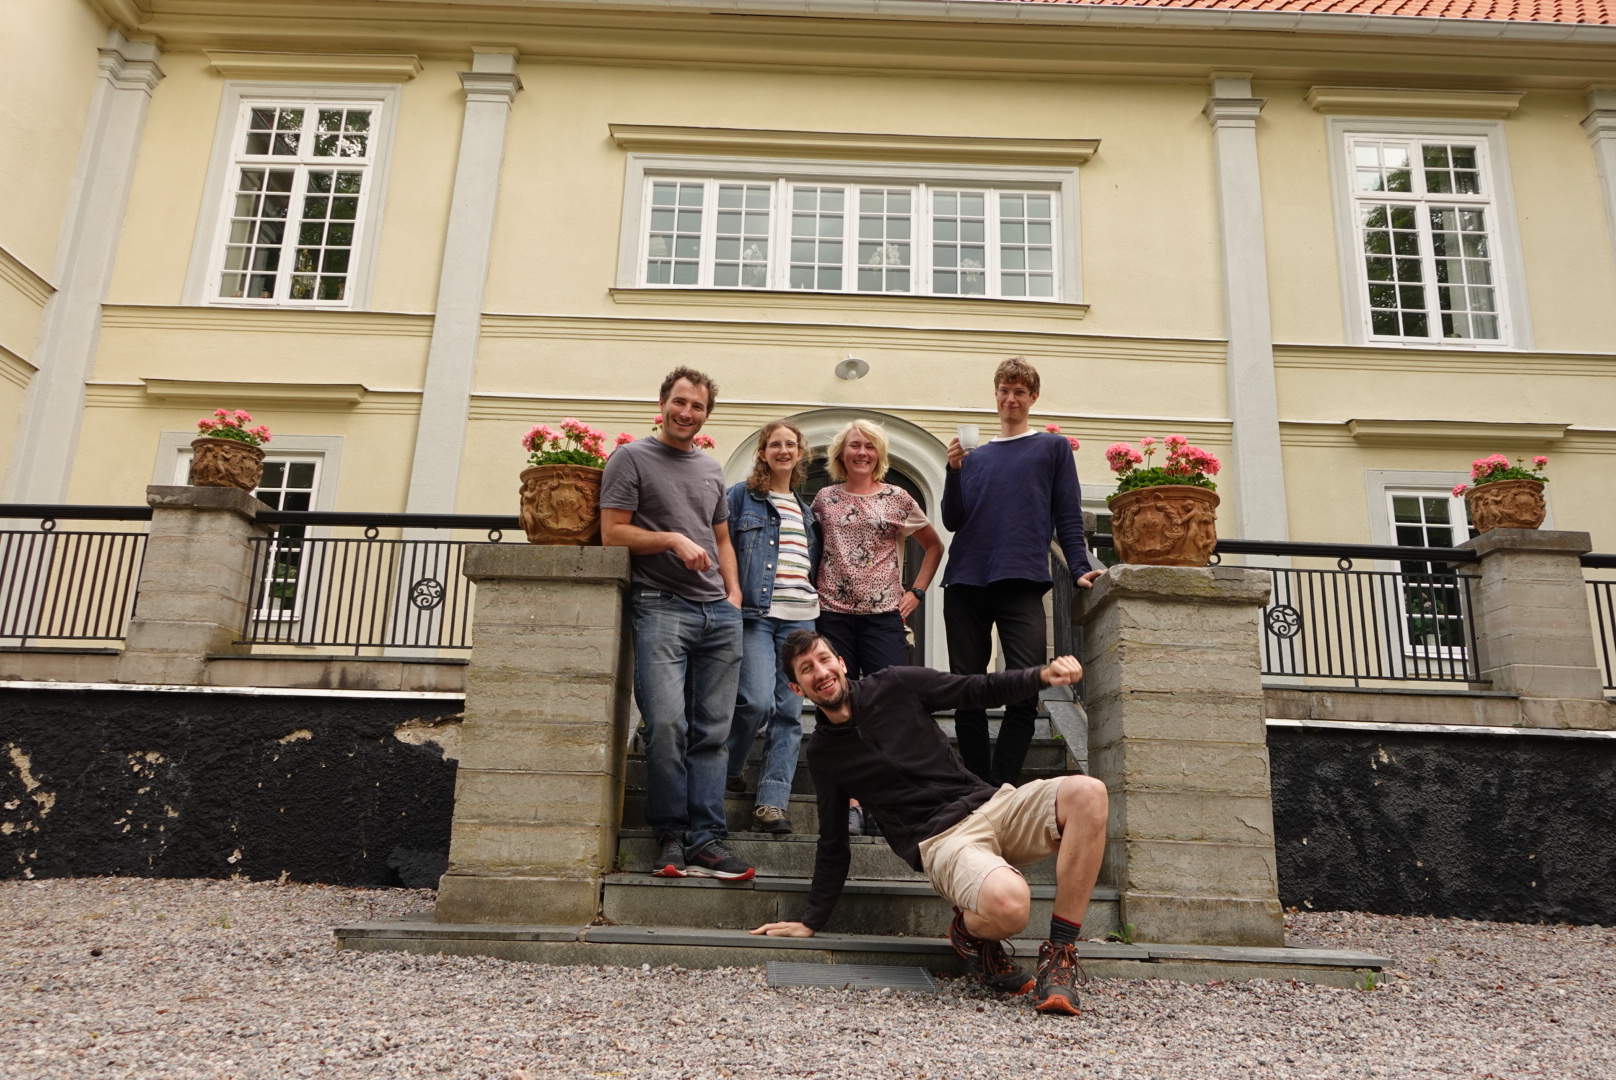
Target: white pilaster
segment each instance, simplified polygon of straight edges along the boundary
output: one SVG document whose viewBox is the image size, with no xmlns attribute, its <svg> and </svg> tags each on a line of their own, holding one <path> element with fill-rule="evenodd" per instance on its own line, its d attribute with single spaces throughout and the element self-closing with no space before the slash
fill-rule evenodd
<svg viewBox="0 0 1616 1080">
<path fill-rule="evenodd" d="M 1244 539 L 1287 540 L 1289 533 L 1274 372 L 1262 202 L 1255 125 L 1265 101 L 1252 96 L 1250 75 L 1216 74 L 1204 113 L 1213 127 L 1222 241 L 1226 311 L 1228 408 L 1232 423 L 1233 472 L 1239 534 Z"/>
<path fill-rule="evenodd" d="M 472 71 L 459 73 L 466 97 L 465 112 L 406 510 L 415 513 L 454 513 L 466 431 L 507 125 L 514 97 L 521 88 L 514 49 L 474 52 Z"/>
<path fill-rule="evenodd" d="M 152 92 L 164 75 L 158 65 L 161 53 L 155 45 L 129 41 L 113 29 L 100 51 L 99 72 L 59 241 L 54 276 L 59 289 L 47 303 L 33 360 L 39 368 L 29 387 L 5 484 L 6 502 L 55 503 L 66 500 L 83 413 L 86 381 L 92 373 L 101 321 L 101 309 L 113 272 L 128 195 Z"/>
<path fill-rule="evenodd" d="M 1616 255 L 1616 88 L 1594 88 L 1585 96 L 1589 112 L 1582 125 L 1591 142 L 1602 188 L 1604 205 L 1614 253 Z"/>
</svg>

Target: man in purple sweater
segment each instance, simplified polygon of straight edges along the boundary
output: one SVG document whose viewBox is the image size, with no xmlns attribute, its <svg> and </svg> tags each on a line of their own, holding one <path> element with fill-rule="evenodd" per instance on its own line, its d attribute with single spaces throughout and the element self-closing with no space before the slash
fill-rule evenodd
<svg viewBox="0 0 1616 1080">
<path fill-rule="evenodd" d="M 1006 670 L 1040 666 L 1047 661 L 1047 638 L 1043 596 L 1051 587 L 1048 550 L 1052 535 L 1058 539 L 1076 585 L 1088 588 L 1102 572 L 1090 568 L 1083 531 L 1080 487 L 1070 442 L 1061 435 L 1030 430 L 1028 416 L 1040 393 L 1037 369 L 1020 357 L 1000 363 L 994 376 L 1000 435 L 974 451 L 966 451 L 955 438 L 948 447 L 948 467 L 941 507 L 943 525 L 954 533 L 943 581 L 945 588 L 944 618 L 952 673 L 965 675 L 985 673 L 992 654 L 992 628 L 997 625 Z M 966 766 L 990 785 L 1017 784 L 1034 731 L 1037 703 L 1035 696 L 1007 704 L 996 748 L 990 744 L 985 709 L 958 708 L 955 718 L 959 750 Z"/>
</svg>

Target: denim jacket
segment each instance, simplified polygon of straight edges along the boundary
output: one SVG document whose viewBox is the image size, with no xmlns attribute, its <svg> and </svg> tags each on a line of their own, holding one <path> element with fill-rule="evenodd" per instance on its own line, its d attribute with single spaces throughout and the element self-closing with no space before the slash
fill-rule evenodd
<svg viewBox="0 0 1616 1080">
<path fill-rule="evenodd" d="M 752 618 L 766 615 L 771 607 L 780 529 L 779 513 L 767 496 L 756 494 L 743 481 L 731 487 L 727 493 L 730 537 L 738 563 L 743 617 Z M 821 548 L 820 527 L 810 506 L 799 496 L 795 496 L 802 511 L 807 532 L 812 575 L 810 580 L 816 580 Z"/>
</svg>

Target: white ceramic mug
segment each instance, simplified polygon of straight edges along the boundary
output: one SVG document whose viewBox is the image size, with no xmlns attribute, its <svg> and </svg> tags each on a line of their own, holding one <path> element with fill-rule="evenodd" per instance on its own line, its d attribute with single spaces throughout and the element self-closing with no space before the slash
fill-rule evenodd
<svg viewBox="0 0 1616 1080">
<path fill-rule="evenodd" d="M 980 426 L 973 424 L 960 424 L 957 428 L 957 437 L 962 448 L 969 451 L 977 448 L 980 444 Z"/>
</svg>

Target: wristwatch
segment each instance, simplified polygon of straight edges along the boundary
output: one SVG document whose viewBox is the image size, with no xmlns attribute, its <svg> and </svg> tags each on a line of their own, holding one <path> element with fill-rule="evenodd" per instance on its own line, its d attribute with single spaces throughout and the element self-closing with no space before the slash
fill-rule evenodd
<svg viewBox="0 0 1616 1080">
<path fill-rule="evenodd" d="M 920 600 L 924 600 L 926 593 L 926 588 L 916 586 L 912 586 L 907 591 L 912 593 Z"/>
</svg>

